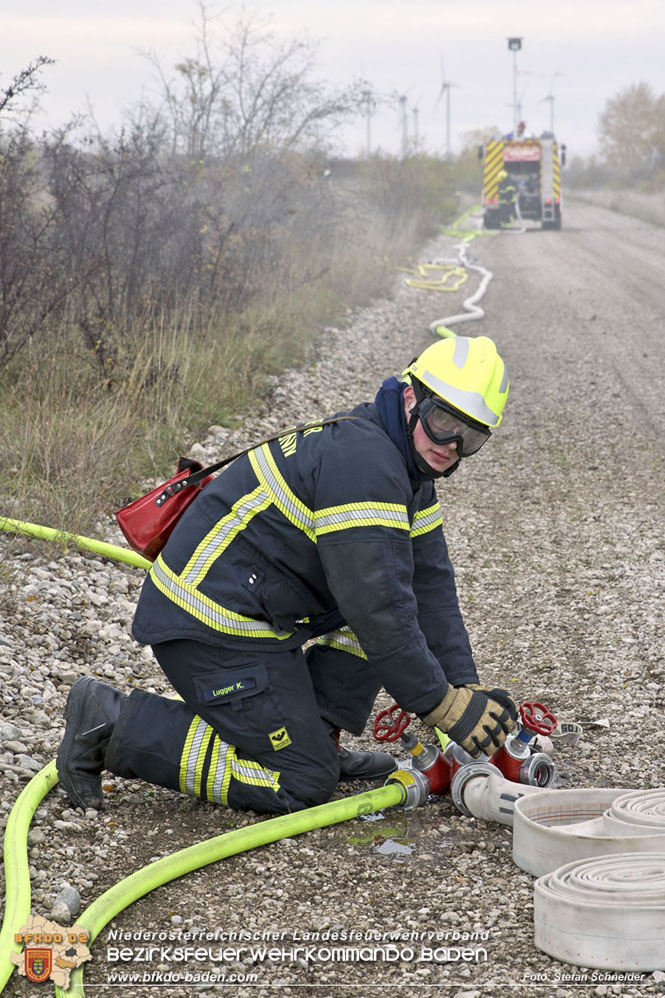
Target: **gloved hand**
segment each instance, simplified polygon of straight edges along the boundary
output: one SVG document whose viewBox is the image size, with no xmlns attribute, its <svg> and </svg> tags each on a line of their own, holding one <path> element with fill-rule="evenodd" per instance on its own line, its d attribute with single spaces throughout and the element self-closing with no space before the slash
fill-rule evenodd
<svg viewBox="0 0 665 998">
<path fill-rule="evenodd" d="M 507 708 L 513 721 L 517 721 L 518 712 L 514 702 L 506 690 L 499 688 L 489 688 L 481 684 L 475 683 L 464 683 L 464 688 L 474 691 L 479 691 Z"/>
<path fill-rule="evenodd" d="M 443 700 L 433 711 L 421 718 L 425 723 L 439 728 L 473 757 L 477 757 L 482 753 L 490 755 L 502 747 L 508 734 L 514 729 L 517 712 L 515 706 L 506 691 L 499 689 L 486 690 L 482 688 L 473 689 L 467 686 L 449 688 Z"/>
</svg>

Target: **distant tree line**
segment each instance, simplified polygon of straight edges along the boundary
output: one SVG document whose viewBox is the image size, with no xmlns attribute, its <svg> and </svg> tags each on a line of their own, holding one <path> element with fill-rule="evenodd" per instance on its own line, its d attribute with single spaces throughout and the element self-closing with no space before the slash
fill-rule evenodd
<svg viewBox="0 0 665 998">
<path fill-rule="evenodd" d="M 607 100 L 599 118 L 598 126 L 599 154 L 587 158 L 572 157 L 566 177 L 569 184 L 580 187 L 623 186 L 629 185 L 646 192 L 665 189 L 665 94 L 657 94 L 649 83 L 639 82 L 626 87 Z"/>
</svg>

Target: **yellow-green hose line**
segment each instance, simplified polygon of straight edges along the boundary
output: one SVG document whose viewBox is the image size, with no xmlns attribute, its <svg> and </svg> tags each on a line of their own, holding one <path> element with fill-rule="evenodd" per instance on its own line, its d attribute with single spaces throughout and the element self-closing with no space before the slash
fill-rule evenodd
<svg viewBox="0 0 665 998">
<path fill-rule="evenodd" d="M 10 956 L 15 932 L 26 923 L 30 912 L 31 891 L 27 852 L 27 837 L 32 816 L 42 799 L 58 780 L 54 759 L 30 780 L 19 796 L 9 816 L 4 837 L 4 861 L 6 897 L 3 925 L 0 931 L 0 993 L 14 969 Z"/>
<path fill-rule="evenodd" d="M 287 815 L 277 817 L 225 833 L 177 852 L 143 868 L 113 886 L 88 907 L 77 920 L 77 924 L 89 930 L 89 945 L 109 921 L 125 908 L 155 888 L 194 870 L 227 857 L 298 834 L 337 823 L 402 803 L 406 792 L 401 783 L 396 781 L 374 790 Z M 31 818 L 42 799 L 58 780 L 54 759 L 30 781 L 19 796 L 9 816 L 4 841 L 4 857 L 6 888 L 5 916 L 0 934 L 0 993 L 14 969 L 10 956 L 15 932 L 29 919 L 31 894 L 27 854 L 27 837 Z M 83 998 L 82 967 L 71 974 L 69 989 L 65 992 L 56 987 L 57 998 Z"/>
<path fill-rule="evenodd" d="M 116 884 L 102 895 L 77 918 L 76 925 L 89 930 L 89 946 L 109 921 L 130 904 L 156 888 L 201 867 L 233 855 L 288 837 L 331 825 L 392 806 L 400 804 L 406 795 L 401 783 L 394 782 L 377 789 L 290 814 L 277 817 L 222 834 L 177 852 L 143 868 Z M 79 967 L 71 973 L 69 989 L 65 992 L 56 986 L 55 993 L 58 998 L 84 998 L 83 968 Z"/>
<path fill-rule="evenodd" d="M 66 545 L 73 544 L 83 549 L 92 551 L 98 554 L 139 567 L 150 569 L 152 563 L 140 554 L 130 549 L 83 536 L 62 531 L 36 524 L 5 517 L 0 517 L 0 530 L 22 534 L 44 540 L 57 542 Z"/>
</svg>

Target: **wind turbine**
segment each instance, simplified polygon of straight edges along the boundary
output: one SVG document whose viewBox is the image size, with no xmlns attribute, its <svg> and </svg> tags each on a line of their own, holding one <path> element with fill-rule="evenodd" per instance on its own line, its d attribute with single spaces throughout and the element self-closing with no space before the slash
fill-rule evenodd
<svg viewBox="0 0 665 998">
<path fill-rule="evenodd" d="M 401 156 L 404 160 L 408 155 L 409 150 L 408 129 L 408 121 L 407 98 L 407 94 L 402 94 L 397 97 L 399 108 L 399 123 L 401 134 Z"/>
<path fill-rule="evenodd" d="M 419 106 L 414 104 L 411 108 L 413 127 L 413 142 L 414 152 L 417 153 L 419 145 Z"/>
<path fill-rule="evenodd" d="M 554 134 L 554 99 L 553 90 L 554 78 L 565 75 L 560 72 L 555 72 L 552 76 L 548 94 L 538 102 L 543 102 L 548 101 L 550 105 L 550 131 L 553 136 Z"/>
<path fill-rule="evenodd" d="M 440 90 L 435 105 L 436 108 L 445 92 L 446 99 L 446 136 L 445 157 L 448 161 L 451 156 L 451 148 L 450 129 L 451 123 L 450 100 L 450 92 L 452 87 L 457 87 L 458 85 L 446 79 L 443 64 L 443 59 L 441 59 L 441 76 L 442 80 Z"/>
</svg>

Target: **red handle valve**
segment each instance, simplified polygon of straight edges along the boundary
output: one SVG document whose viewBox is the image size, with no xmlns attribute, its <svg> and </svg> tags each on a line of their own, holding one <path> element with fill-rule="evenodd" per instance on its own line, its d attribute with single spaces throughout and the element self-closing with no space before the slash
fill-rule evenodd
<svg viewBox="0 0 665 998">
<path fill-rule="evenodd" d="M 557 725 L 558 721 L 555 715 L 542 704 L 538 702 L 523 702 L 520 707 L 520 713 L 522 721 L 524 727 L 533 732 L 542 735 L 550 735 Z"/>
<path fill-rule="evenodd" d="M 402 734 L 410 723 L 410 715 L 397 704 L 393 704 L 390 708 L 385 709 L 378 713 L 375 722 L 373 731 L 374 737 L 377 741 L 396 741 Z"/>
</svg>

